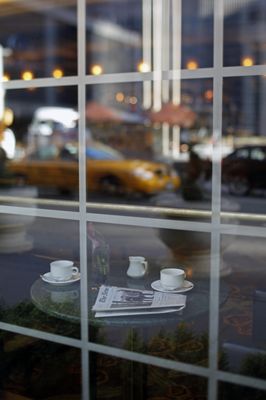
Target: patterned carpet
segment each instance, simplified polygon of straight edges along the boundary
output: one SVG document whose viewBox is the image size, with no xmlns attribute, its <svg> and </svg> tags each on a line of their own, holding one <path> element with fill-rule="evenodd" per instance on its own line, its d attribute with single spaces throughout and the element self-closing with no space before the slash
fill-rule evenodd
<svg viewBox="0 0 266 400">
<path fill-rule="evenodd" d="M 27 337 L 2 332 L 0 339 L 0 380 L 1 400 L 76 400 L 81 398 L 81 365 L 80 350 Z M 207 379 L 199 377 L 156 367 L 98 354 L 91 354 L 90 363 L 91 399 L 98 400 L 201 400 L 207 399 Z M 144 342 L 136 330 L 130 330 L 122 345 L 124 349 L 159 357 L 206 367 L 208 366 L 208 343 L 207 326 L 204 333 L 195 332 L 193 323 L 180 323 L 170 333 L 163 330 L 154 334 Z M 253 300 L 251 294 L 253 289 L 251 285 L 241 286 L 231 284 L 226 302 L 221 306 L 220 319 L 220 342 L 229 341 L 244 345 L 252 341 L 253 329 Z M 257 391 L 250 398 L 250 392 L 224 385 L 219 400 L 251 399 L 262 400 L 266 398 L 265 393 Z M 248 375 L 266 378 L 266 357 L 254 360 L 239 366 L 239 370 Z M 223 370 L 229 370 L 227 353 L 221 348 L 219 359 L 219 367 Z"/>
</svg>

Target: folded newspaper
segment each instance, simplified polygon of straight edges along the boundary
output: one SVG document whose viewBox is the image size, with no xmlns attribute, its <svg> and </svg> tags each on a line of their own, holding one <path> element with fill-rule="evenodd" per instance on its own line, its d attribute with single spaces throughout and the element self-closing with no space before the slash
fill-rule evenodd
<svg viewBox="0 0 266 400">
<path fill-rule="evenodd" d="M 142 290 L 101 285 L 96 301 L 92 308 L 92 310 L 96 312 L 95 317 L 107 317 L 133 315 L 158 314 L 181 311 L 186 306 L 186 296 L 181 294 L 175 294 L 160 292 L 149 290 Z"/>
</svg>

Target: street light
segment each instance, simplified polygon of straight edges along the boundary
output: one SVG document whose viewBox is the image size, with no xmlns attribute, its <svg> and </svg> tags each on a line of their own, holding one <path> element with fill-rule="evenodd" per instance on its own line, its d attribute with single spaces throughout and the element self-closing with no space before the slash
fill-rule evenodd
<svg viewBox="0 0 266 400">
<path fill-rule="evenodd" d="M 63 77 L 63 70 L 59 68 L 57 68 L 53 70 L 52 74 L 54 78 L 59 79 Z"/>
<path fill-rule="evenodd" d="M 209 89 L 205 91 L 204 94 L 205 99 L 209 101 L 213 100 L 213 90 Z"/>
<path fill-rule="evenodd" d="M 186 68 L 190 70 L 194 70 L 198 68 L 199 66 L 198 62 L 195 60 L 189 60 L 188 62 L 187 60 Z"/>
<path fill-rule="evenodd" d="M 93 65 L 91 68 L 91 72 L 92 74 L 97 76 L 102 74 L 103 73 L 103 69 L 101 65 L 97 64 Z"/>
<path fill-rule="evenodd" d="M 4 74 L 2 78 L 2 81 L 5 82 L 9 81 L 10 79 L 10 75 L 6 74 Z"/>
<path fill-rule="evenodd" d="M 241 64 L 242 62 L 242 66 L 249 67 L 254 65 L 254 60 L 251 56 L 247 56 L 243 58 Z"/>
<path fill-rule="evenodd" d="M 140 62 L 138 65 L 138 71 L 143 73 L 151 71 L 150 70 L 150 65 L 148 63 L 144 62 Z"/>
<path fill-rule="evenodd" d="M 22 79 L 28 81 L 33 79 L 34 77 L 33 73 L 29 70 L 27 70 L 21 73 L 23 74 L 21 75 Z"/>
<path fill-rule="evenodd" d="M 124 93 L 120 92 L 117 92 L 115 97 L 117 102 L 121 103 L 123 102 L 125 98 Z"/>
<path fill-rule="evenodd" d="M 129 99 L 129 103 L 132 105 L 136 105 L 138 101 L 137 97 L 135 96 L 131 96 Z"/>
</svg>

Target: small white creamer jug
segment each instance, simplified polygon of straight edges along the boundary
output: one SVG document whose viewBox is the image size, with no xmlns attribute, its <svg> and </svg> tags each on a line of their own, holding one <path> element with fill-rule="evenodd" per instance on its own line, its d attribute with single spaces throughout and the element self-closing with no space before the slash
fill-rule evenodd
<svg viewBox="0 0 266 400">
<path fill-rule="evenodd" d="M 146 273 L 148 269 L 148 264 L 144 257 L 140 256 L 130 256 L 129 259 L 129 266 L 127 272 L 127 276 L 131 277 L 132 278 L 138 278 L 143 277 Z"/>
</svg>

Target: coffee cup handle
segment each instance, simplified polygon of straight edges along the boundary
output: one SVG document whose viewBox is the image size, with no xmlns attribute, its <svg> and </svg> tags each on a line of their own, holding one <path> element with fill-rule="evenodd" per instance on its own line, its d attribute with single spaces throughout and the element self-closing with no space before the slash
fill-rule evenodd
<svg viewBox="0 0 266 400">
<path fill-rule="evenodd" d="M 148 268 L 148 262 L 146 261 L 141 262 L 143 263 L 145 270 L 145 274 L 147 272 Z"/>
<path fill-rule="evenodd" d="M 77 275 L 79 273 L 79 269 L 76 267 L 72 267 L 72 271 L 73 275 Z"/>
</svg>

